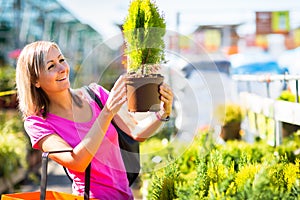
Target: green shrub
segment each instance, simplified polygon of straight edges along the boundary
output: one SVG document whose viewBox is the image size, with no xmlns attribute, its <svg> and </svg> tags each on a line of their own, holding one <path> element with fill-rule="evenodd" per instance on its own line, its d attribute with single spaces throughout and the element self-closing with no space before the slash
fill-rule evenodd
<svg viewBox="0 0 300 200">
<path fill-rule="evenodd" d="M 161 199 L 168 200 L 172 200 L 176 198 L 177 198 L 177 193 L 175 185 L 176 183 L 179 179 L 179 170 L 178 165 L 177 163 L 173 161 L 169 161 L 169 163 L 166 167 L 161 170 L 157 171 L 153 177 L 152 185 L 150 186 L 149 195 L 148 199 L 155 200 Z"/>
<path fill-rule="evenodd" d="M 125 52 L 127 55 L 128 62 L 127 70 L 129 73 L 133 72 L 137 73 L 140 69 L 142 74 L 148 74 L 146 68 L 147 64 L 161 64 L 165 59 L 165 54 L 164 50 L 165 46 L 164 40 L 164 36 L 166 32 L 166 23 L 163 15 L 160 13 L 158 8 L 154 1 L 150 0 L 132 0 L 129 7 L 127 16 L 123 25 L 124 36 L 126 43 L 126 47 Z M 153 73 L 154 69 L 150 69 L 149 73 Z"/>
<path fill-rule="evenodd" d="M 280 95 L 277 99 L 278 100 L 280 100 L 292 102 L 296 102 L 296 98 L 295 94 L 294 94 L 289 90 L 283 90 Z"/>
<path fill-rule="evenodd" d="M 151 198 L 158 199 L 170 199 L 163 195 L 164 189 L 163 185 L 166 184 L 168 187 L 165 192 L 171 197 L 179 199 L 202 199 L 206 200 L 211 199 L 232 199 L 236 200 L 243 199 L 248 199 L 252 200 L 261 199 L 291 199 L 295 200 L 300 198 L 300 155 L 294 154 L 294 151 L 299 148 L 299 137 L 293 138 L 284 141 L 282 145 L 275 147 L 270 146 L 263 140 L 251 144 L 241 141 L 231 141 L 223 145 L 211 144 L 210 132 L 205 132 L 196 137 L 194 142 L 186 152 L 177 160 L 171 160 L 169 165 L 165 163 L 168 169 L 162 168 L 158 171 L 153 172 L 148 178 L 152 184 L 148 189 Z"/>
<path fill-rule="evenodd" d="M 300 174 L 298 166 L 299 166 L 299 159 L 297 165 L 293 163 L 283 163 L 279 161 L 278 162 L 266 163 L 263 165 L 261 170 L 257 173 L 253 182 L 252 191 L 249 191 L 249 196 L 253 199 L 299 199 L 300 196 L 299 181 L 297 181 L 297 174 Z"/>
<path fill-rule="evenodd" d="M 17 169 L 21 167 L 25 168 L 27 167 L 26 158 L 27 154 L 28 140 L 25 136 L 23 130 L 22 121 L 18 117 L 14 117 L 9 119 L 4 120 L 0 125 L 0 164 L 1 162 L 0 169 L 0 176 L 2 176 L 9 179 Z M 4 119 L 3 116 L 0 118 Z"/>
<path fill-rule="evenodd" d="M 0 66 L 0 91 L 6 91 L 15 89 L 15 69 L 11 66 Z"/>
<path fill-rule="evenodd" d="M 223 125 L 230 123 L 237 122 L 242 122 L 245 116 L 245 112 L 244 110 L 239 104 L 235 103 L 225 103 L 227 104 L 220 105 L 217 107 L 215 111 L 219 121 Z"/>
</svg>

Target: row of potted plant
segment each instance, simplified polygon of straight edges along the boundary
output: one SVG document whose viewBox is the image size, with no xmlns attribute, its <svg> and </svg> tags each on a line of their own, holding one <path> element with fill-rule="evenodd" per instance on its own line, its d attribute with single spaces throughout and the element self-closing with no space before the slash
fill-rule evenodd
<svg viewBox="0 0 300 200">
<path fill-rule="evenodd" d="M 300 136 L 296 134 L 293 139 L 286 139 L 281 146 L 274 147 L 270 146 L 264 141 L 259 141 L 251 144 L 241 141 L 229 141 L 224 145 L 217 145 L 209 131 L 199 133 L 199 136 L 183 155 L 177 159 L 172 159 L 172 152 L 168 155 L 162 155 L 161 163 L 164 167 L 149 173 L 145 173 L 142 178 L 145 182 L 149 182 L 147 189 L 147 199 L 249 199 L 300 199 L 300 155 L 294 151 L 300 148 Z M 152 145 L 148 143 L 148 148 Z"/>
</svg>

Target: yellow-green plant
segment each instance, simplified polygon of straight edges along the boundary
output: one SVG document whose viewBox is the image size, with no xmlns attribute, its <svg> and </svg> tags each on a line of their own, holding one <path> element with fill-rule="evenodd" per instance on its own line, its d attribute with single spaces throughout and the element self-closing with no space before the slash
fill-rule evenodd
<svg viewBox="0 0 300 200">
<path fill-rule="evenodd" d="M 283 90 L 280 95 L 277 99 L 278 100 L 280 100 L 292 102 L 296 102 L 296 95 L 294 94 L 289 90 Z"/>
<path fill-rule="evenodd" d="M 26 160 L 28 144 L 28 141 L 24 134 L 22 127 L 22 123 L 21 119 L 16 117 L 5 120 L 5 123 L 0 123 L 0 161 L 1 165 L 0 166 L 0 175 L 9 180 L 13 175 L 16 170 L 21 167 L 26 168 L 27 167 Z M 6 117 L 1 116 L 2 119 Z"/>
<path fill-rule="evenodd" d="M 243 190 L 245 185 L 246 185 L 248 181 L 253 182 L 254 179 L 256 174 L 258 173 L 261 167 L 261 164 L 250 164 L 248 165 L 242 166 L 238 172 L 237 173 L 235 177 L 235 181 L 234 181 L 237 188 L 237 190 Z"/>
<path fill-rule="evenodd" d="M 0 91 L 6 91 L 15 89 L 15 68 L 11 66 L 0 66 Z"/>
<path fill-rule="evenodd" d="M 245 112 L 243 108 L 237 103 L 224 103 L 226 104 L 219 105 L 216 110 L 216 114 L 221 124 L 225 125 L 226 124 L 236 122 L 242 122 L 244 118 L 245 114 Z"/>
<path fill-rule="evenodd" d="M 149 199 L 171 199 L 167 197 L 174 197 L 181 200 L 210 199 L 226 199 L 230 200 L 239 199 L 300 199 L 300 156 L 295 150 L 299 149 L 299 138 L 290 139 L 284 142 L 281 146 L 275 147 L 270 146 L 264 141 L 249 143 L 242 141 L 230 141 L 223 145 L 207 145 L 211 143 L 206 134 L 202 134 L 189 148 L 198 149 L 198 154 L 193 151 L 187 151 L 182 155 L 180 159 L 173 160 L 172 165 L 166 165 L 168 169 L 162 168 L 148 177 L 153 179 L 149 188 Z M 194 167 L 182 167 L 184 162 L 189 163 L 192 155 Z M 169 152 L 171 157 L 175 152 Z"/>
<path fill-rule="evenodd" d="M 129 7 L 127 16 L 123 25 L 123 31 L 126 44 L 125 52 L 127 56 L 127 71 L 130 73 L 135 73 L 148 74 L 155 73 L 160 65 L 165 59 L 165 54 L 164 49 L 165 47 L 164 38 L 163 38 L 166 32 L 166 25 L 165 21 L 164 16 L 160 13 L 158 8 L 154 1 L 150 0 L 132 0 Z"/>
<path fill-rule="evenodd" d="M 152 179 L 152 184 L 151 186 L 149 199 L 153 200 L 157 200 L 161 199 L 166 200 L 172 200 L 177 198 L 177 193 L 175 185 L 176 183 L 179 179 L 180 172 L 179 171 L 178 164 L 173 160 L 169 160 L 169 164 L 164 168 L 156 173 Z"/>
</svg>

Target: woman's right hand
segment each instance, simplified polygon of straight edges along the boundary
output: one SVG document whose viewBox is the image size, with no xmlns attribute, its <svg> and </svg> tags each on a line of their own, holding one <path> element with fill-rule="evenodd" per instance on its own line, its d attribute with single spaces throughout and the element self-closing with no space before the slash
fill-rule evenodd
<svg viewBox="0 0 300 200">
<path fill-rule="evenodd" d="M 114 115 L 118 112 L 121 107 L 126 101 L 126 92 L 125 81 L 124 76 L 121 75 L 115 83 L 109 94 L 109 96 L 105 105 L 106 108 Z"/>
</svg>

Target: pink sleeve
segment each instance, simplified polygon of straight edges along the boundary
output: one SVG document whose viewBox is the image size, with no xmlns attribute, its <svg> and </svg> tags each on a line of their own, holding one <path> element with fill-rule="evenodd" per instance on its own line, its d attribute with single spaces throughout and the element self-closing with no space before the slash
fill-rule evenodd
<svg viewBox="0 0 300 200">
<path fill-rule="evenodd" d="M 38 149 L 39 149 L 38 144 L 39 141 L 44 137 L 51 134 L 55 133 L 54 129 L 42 118 L 37 116 L 31 116 L 27 118 L 26 118 L 24 122 L 24 127 L 27 134 L 28 134 L 33 148 Z"/>
</svg>

